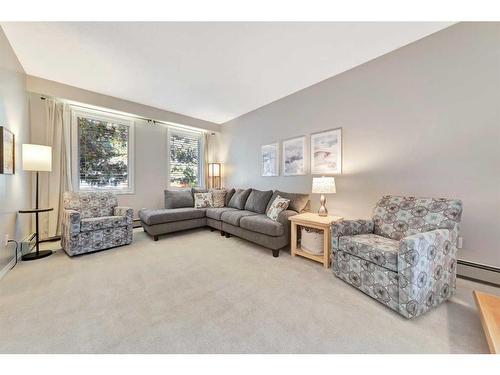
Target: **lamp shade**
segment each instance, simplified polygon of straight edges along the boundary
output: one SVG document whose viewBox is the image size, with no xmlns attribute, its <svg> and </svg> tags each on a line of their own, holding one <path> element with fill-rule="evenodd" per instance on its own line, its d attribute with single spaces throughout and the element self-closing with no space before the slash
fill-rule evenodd
<svg viewBox="0 0 500 375">
<path fill-rule="evenodd" d="M 52 169 L 52 148 L 48 146 L 33 144 L 22 144 L 22 160 L 23 170 L 28 171 L 46 171 L 50 172 Z"/>
<path fill-rule="evenodd" d="M 220 163 L 210 163 L 209 162 L 208 167 L 209 165 L 208 172 L 209 177 L 220 177 L 221 175 L 220 169 L 221 165 Z"/>
<path fill-rule="evenodd" d="M 334 177 L 315 177 L 314 179 L 313 177 L 312 188 L 312 193 L 325 194 L 331 194 L 336 193 L 336 188 L 335 181 Z"/>
</svg>

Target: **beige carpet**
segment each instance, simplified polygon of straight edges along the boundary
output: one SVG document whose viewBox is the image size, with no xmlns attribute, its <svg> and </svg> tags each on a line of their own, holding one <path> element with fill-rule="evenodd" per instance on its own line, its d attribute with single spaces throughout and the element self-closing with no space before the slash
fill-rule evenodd
<svg viewBox="0 0 500 375">
<path fill-rule="evenodd" d="M 206 228 L 169 235 L 155 242 L 140 230 L 136 230 L 133 245 L 69 259 L 61 249 L 51 257 L 42 260 L 21 263 L 0 282 L 0 352 L 5 353 L 480 353 L 487 352 L 487 346 L 471 294 L 473 288 L 500 295 L 499 289 L 458 279 L 458 294 L 449 302 L 415 320 L 407 320 L 336 278 L 319 264 L 284 253 L 278 258 L 272 258 L 270 251 L 234 237 L 227 239 Z"/>
</svg>

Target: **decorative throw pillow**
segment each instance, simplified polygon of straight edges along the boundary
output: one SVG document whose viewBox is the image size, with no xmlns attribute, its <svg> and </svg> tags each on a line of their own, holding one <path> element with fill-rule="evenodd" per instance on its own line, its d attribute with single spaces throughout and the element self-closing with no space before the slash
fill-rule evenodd
<svg viewBox="0 0 500 375">
<path fill-rule="evenodd" d="M 213 199 L 212 207 L 218 208 L 226 206 L 225 205 L 225 200 L 227 191 L 224 189 L 211 189 L 210 191 L 212 194 L 212 201 Z"/>
<path fill-rule="evenodd" d="M 208 192 L 210 193 L 195 193 L 194 196 L 194 207 L 197 208 L 205 208 L 212 207 L 213 202 L 212 197 L 212 193 Z"/>
<path fill-rule="evenodd" d="M 279 213 L 287 209 L 290 202 L 290 200 L 288 199 L 283 198 L 278 195 L 276 197 L 269 208 L 266 214 L 268 217 L 274 221 L 277 221 Z"/>
</svg>

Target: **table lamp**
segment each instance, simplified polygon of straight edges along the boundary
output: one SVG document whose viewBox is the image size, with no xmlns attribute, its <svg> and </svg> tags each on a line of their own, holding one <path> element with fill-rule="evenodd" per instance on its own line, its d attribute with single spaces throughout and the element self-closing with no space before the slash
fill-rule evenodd
<svg viewBox="0 0 500 375">
<path fill-rule="evenodd" d="M 326 207 L 326 198 L 323 194 L 332 194 L 336 193 L 336 188 L 335 181 L 334 177 L 314 177 L 312 184 L 312 193 L 316 193 L 321 194 L 320 203 L 320 207 L 318 211 L 318 216 L 328 216 L 328 211 Z"/>
</svg>

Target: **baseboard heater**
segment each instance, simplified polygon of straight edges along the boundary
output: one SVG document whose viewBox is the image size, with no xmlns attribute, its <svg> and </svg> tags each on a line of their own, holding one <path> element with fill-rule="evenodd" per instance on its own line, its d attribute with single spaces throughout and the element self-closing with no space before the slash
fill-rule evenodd
<svg viewBox="0 0 500 375">
<path fill-rule="evenodd" d="M 138 228 L 142 227 L 140 220 L 141 219 L 134 219 L 133 222 L 133 228 Z"/>
<path fill-rule="evenodd" d="M 500 286 L 500 268 L 459 259 L 457 261 L 457 273 L 458 277 L 460 277 L 490 284 L 497 286 Z"/>
<path fill-rule="evenodd" d="M 35 248 L 36 244 L 36 235 L 35 233 L 31 233 L 26 236 L 26 237 L 22 239 L 20 244 L 20 248 L 18 251 L 19 256 L 22 256 L 29 253 Z"/>
</svg>

